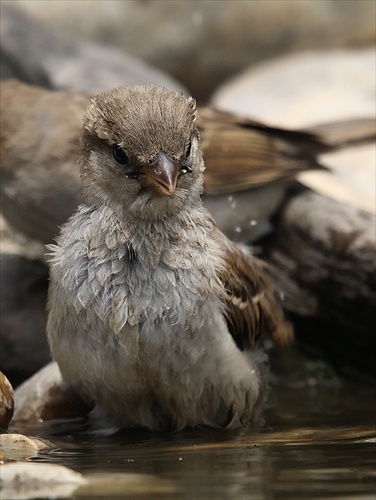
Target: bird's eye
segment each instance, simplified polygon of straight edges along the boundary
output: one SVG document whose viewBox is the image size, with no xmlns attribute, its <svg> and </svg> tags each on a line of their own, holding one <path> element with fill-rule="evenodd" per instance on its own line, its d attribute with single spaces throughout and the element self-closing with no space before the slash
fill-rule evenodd
<svg viewBox="0 0 376 500">
<path fill-rule="evenodd" d="M 113 154 L 114 158 L 117 162 L 118 163 L 122 165 L 126 165 L 127 164 L 129 160 L 127 155 L 123 149 L 118 144 L 114 144 L 113 147 Z"/>
</svg>

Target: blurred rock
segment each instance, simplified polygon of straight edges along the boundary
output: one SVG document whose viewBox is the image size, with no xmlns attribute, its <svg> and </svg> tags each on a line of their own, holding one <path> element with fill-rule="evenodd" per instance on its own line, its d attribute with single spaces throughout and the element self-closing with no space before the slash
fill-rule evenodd
<svg viewBox="0 0 376 500">
<path fill-rule="evenodd" d="M 46 266 L 39 261 L 30 259 L 22 255 L 8 254 L 1 253 L 0 258 L 0 304 L 1 308 L 0 325 L 0 366 L 15 386 L 47 363 L 50 359 L 50 353 L 46 338 L 46 303 L 48 279 L 48 271 Z"/>
<path fill-rule="evenodd" d="M 262 186 L 227 194 L 208 196 L 203 197 L 204 204 L 213 216 L 221 230 L 231 239 L 237 243 L 252 244 L 262 237 L 270 233 L 274 228 L 270 218 L 277 212 L 286 194 L 289 183 L 281 181 Z"/>
<path fill-rule="evenodd" d="M 376 97 L 376 54 L 374 48 L 359 50 L 344 50 L 303 52 L 269 61 L 249 68 L 225 83 L 212 95 L 211 104 L 225 111 L 239 113 L 283 127 L 308 127 L 322 123 L 361 117 L 375 117 Z"/>
<path fill-rule="evenodd" d="M 35 21 L 24 12 L 14 7 L 14 2 L 2 2 L 0 19 L 1 39 L 1 79 L 14 77 L 24 81 L 49 88 L 66 89 L 96 93 L 121 85 L 140 84 L 154 84 L 177 90 L 184 90 L 183 86 L 161 71 L 118 49 L 88 42 L 80 42 L 67 36 L 64 29 L 51 29 L 52 24 L 44 25 Z M 69 9 L 65 7 L 65 11 L 75 8 L 80 2 L 71 4 Z M 85 23 L 88 16 L 84 15 Z M 46 3 L 43 8 L 49 7 Z M 92 3 L 91 8 L 96 6 Z"/>
<path fill-rule="evenodd" d="M 17 460 L 25 460 L 36 456 L 40 450 L 51 448 L 54 446 L 48 441 L 33 437 L 29 437 L 19 434 L 0 434 L 0 442 L 1 450 L 8 459 Z"/>
<path fill-rule="evenodd" d="M 63 380 L 59 368 L 55 362 L 51 362 L 32 376 L 16 389 L 15 394 L 15 407 L 14 414 L 11 424 L 12 428 L 31 428 L 40 426 L 42 423 L 54 420 L 65 420 L 81 418 L 85 417 L 88 412 L 88 408 L 82 401 Z"/>
<path fill-rule="evenodd" d="M 331 153 L 321 156 L 323 163 L 329 167 L 329 171 L 305 172 L 297 175 L 297 180 L 314 191 L 321 194 L 332 198 L 338 201 L 346 203 L 371 213 L 376 213 L 375 191 L 376 181 L 376 141 L 372 144 L 364 145 L 347 149 L 336 153 Z"/>
<path fill-rule="evenodd" d="M 71 2 L 68 10 L 64 1 L 47 2 L 35 0 L 31 1 L 17 1 L 20 8 L 42 21 L 56 33 L 65 33 L 70 37 L 80 36 L 98 43 L 110 43 L 160 68 L 179 79 L 189 88 L 190 92 L 202 101 L 206 101 L 211 92 L 220 82 L 248 66 L 267 59 L 299 50 L 370 46 L 375 43 L 375 3 L 367 0 L 348 0 L 339 2 L 335 0 L 307 1 L 283 0 L 262 2 L 258 1 L 217 2 L 202 0 L 193 2 L 145 1 L 129 0 L 125 2 L 102 0 L 94 2 Z M 42 51 L 30 44 L 31 55 Z M 46 45 L 43 54 L 50 49 Z"/>
<path fill-rule="evenodd" d="M 14 395 L 13 388 L 6 376 L 0 371 L 0 429 L 6 430 L 13 415 L 14 407 Z"/>
<path fill-rule="evenodd" d="M 374 354 L 376 349 L 376 288 L 375 265 L 376 239 L 375 229 L 376 225 L 375 215 L 304 189 L 291 199 L 279 215 L 276 231 L 265 246 L 267 259 L 272 265 L 272 274 L 279 289 L 283 290 L 284 306 L 292 315 L 297 339 L 320 349 L 339 371 L 349 376 L 374 382 L 375 376 Z"/>
<path fill-rule="evenodd" d="M 174 492 L 176 488 L 174 483 L 151 474 L 127 472 L 117 472 L 113 473 L 97 471 L 93 474 L 83 475 L 64 466 L 42 462 L 36 463 L 25 462 L 27 463 L 13 463 L 7 464 L 2 468 L 1 483 L 2 498 L 9 500 L 24 500 L 37 498 L 41 499 L 62 498 L 101 498 L 105 499 L 126 498 L 161 498 Z"/>
<path fill-rule="evenodd" d="M 9 463 L 2 466 L 1 477 L 1 494 L 2 498 L 10 500 L 24 500 L 36 498 L 42 499 L 61 498 L 70 498 L 78 487 L 87 483 L 82 475 L 61 465 L 44 463 L 19 462 L 17 463 Z"/>
</svg>

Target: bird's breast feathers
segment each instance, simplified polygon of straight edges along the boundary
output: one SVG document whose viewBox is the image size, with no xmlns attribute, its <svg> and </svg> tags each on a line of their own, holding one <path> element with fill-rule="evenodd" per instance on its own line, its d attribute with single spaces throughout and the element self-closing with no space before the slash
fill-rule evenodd
<svg viewBox="0 0 376 500">
<path fill-rule="evenodd" d="M 203 303 L 211 302 L 220 308 L 224 295 L 224 289 L 217 276 L 216 269 L 220 260 L 220 250 L 216 242 L 203 237 L 197 229 L 180 231 L 179 238 L 170 233 L 168 242 L 162 241 L 163 237 L 156 227 L 155 234 L 127 234 L 127 230 L 120 226 L 110 210 L 95 210 L 81 207 L 62 232 L 60 240 L 65 243 L 52 247 L 51 271 L 54 275 L 55 293 L 66 302 L 68 296 L 77 315 L 85 314 L 88 324 L 97 325 L 102 322 L 106 328 L 116 334 L 120 333 L 126 325 L 157 324 L 164 320 L 171 325 L 179 324 L 181 328 L 188 327 L 192 328 L 196 318 L 203 320 L 199 310 Z M 207 246 L 213 245 L 209 252 Z"/>
</svg>

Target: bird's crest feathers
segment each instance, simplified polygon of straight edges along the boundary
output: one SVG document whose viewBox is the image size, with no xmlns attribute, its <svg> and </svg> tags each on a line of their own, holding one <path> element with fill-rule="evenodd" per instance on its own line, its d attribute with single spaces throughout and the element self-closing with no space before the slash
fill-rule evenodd
<svg viewBox="0 0 376 500">
<path fill-rule="evenodd" d="M 171 154 L 178 153 L 183 146 L 181 142 L 182 135 L 187 142 L 191 135 L 197 132 L 196 128 L 197 114 L 196 102 L 192 97 L 186 98 L 182 92 L 173 92 L 161 87 L 151 86 L 131 86 L 127 87 L 119 87 L 93 98 L 88 107 L 84 119 L 84 129 L 90 133 L 111 143 L 123 144 L 136 151 L 143 151 L 147 154 L 153 154 L 158 148 L 169 149 Z"/>
</svg>

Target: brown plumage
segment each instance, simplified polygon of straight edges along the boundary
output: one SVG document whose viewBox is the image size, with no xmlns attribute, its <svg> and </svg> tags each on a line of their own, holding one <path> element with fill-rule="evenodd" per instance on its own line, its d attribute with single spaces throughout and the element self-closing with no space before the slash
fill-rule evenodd
<svg viewBox="0 0 376 500">
<path fill-rule="evenodd" d="M 226 265 L 219 273 L 219 277 L 226 291 L 226 309 L 225 314 L 228 327 L 231 334 L 239 347 L 243 349 L 262 345 L 263 341 L 270 339 L 279 347 L 287 347 L 293 339 L 291 325 L 285 321 L 279 304 L 280 302 L 268 273 L 267 265 L 259 259 L 249 257 L 242 249 L 233 244 L 221 233 L 217 231 L 214 236 L 225 249 L 224 258 Z"/>
<path fill-rule="evenodd" d="M 237 191 L 242 191 L 252 187 L 279 181 L 291 180 L 297 173 L 303 170 L 325 168 L 316 161 L 317 154 L 328 148 L 321 138 L 312 132 L 289 131 L 285 129 L 270 127 L 257 122 L 209 108 L 201 108 L 199 127 L 201 132 L 203 147 L 207 169 L 205 176 L 205 192 L 217 195 Z"/>
</svg>

